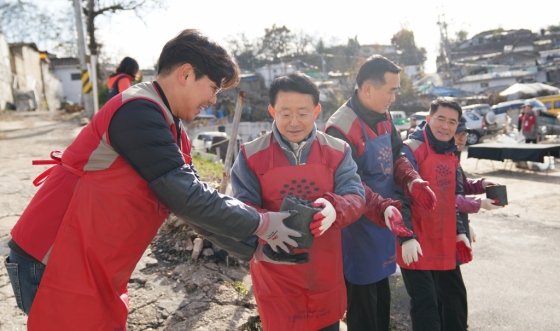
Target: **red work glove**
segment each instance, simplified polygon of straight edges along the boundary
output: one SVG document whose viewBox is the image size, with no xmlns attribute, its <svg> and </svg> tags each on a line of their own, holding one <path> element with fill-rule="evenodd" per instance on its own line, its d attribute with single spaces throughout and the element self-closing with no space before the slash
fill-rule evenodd
<svg viewBox="0 0 560 331">
<path fill-rule="evenodd" d="M 397 200 L 388 199 L 390 198 L 385 199 L 377 193 L 373 192 L 369 186 L 362 182 L 365 192 L 365 210 L 364 215 L 371 221 L 382 228 L 386 227 L 384 212 L 389 206 L 393 206 L 399 210 L 402 208 L 401 202 Z"/>
<path fill-rule="evenodd" d="M 385 222 L 387 226 L 395 235 L 403 237 L 408 237 L 412 236 L 413 232 L 407 228 L 403 221 L 402 216 L 398 209 L 390 205 L 384 212 Z"/>
<path fill-rule="evenodd" d="M 410 193 L 414 200 L 416 202 L 426 210 L 430 211 L 434 209 L 437 201 L 436 197 L 433 191 L 429 188 L 429 183 L 420 179 L 414 179 L 409 185 L 409 189 Z"/>
<path fill-rule="evenodd" d="M 457 237 L 457 241 L 456 245 L 457 253 L 458 258 L 461 263 L 465 264 L 471 261 L 472 261 L 473 256 L 472 255 L 472 249 L 470 245 L 469 241 L 465 234 L 458 234 Z"/>
</svg>

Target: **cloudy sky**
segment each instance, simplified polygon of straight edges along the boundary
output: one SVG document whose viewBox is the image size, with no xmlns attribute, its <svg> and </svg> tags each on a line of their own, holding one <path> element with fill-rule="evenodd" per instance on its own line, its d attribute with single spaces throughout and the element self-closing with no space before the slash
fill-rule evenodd
<svg viewBox="0 0 560 331">
<path fill-rule="evenodd" d="M 438 16 L 444 13 L 449 37 L 454 37 L 456 32 L 462 29 L 469 32 L 469 37 L 483 31 L 497 28 L 512 29 L 526 28 L 536 32 L 547 26 L 560 24 L 560 3 L 556 0 L 544 0 L 521 3 L 486 0 L 456 1 L 426 0 L 379 1 L 355 0 L 332 1 L 288 0 L 270 2 L 252 0 L 240 1 L 224 0 L 202 1 L 180 0 L 167 0 L 167 8 L 147 13 L 143 17 L 143 22 L 130 13 L 113 16 L 111 20 L 103 19 L 97 22 L 99 29 L 98 34 L 106 49 L 116 60 L 128 55 L 136 59 L 142 68 L 152 68 L 164 44 L 184 28 L 198 28 L 217 42 L 225 44 L 226 37 L 244 32 L 251 39 L 263 36 L 265 29 L 274 25 L 286 25 L 291 31 L 302 31 L 317 38 L 322 37 L 327 44 L 345 43 L 348 37 L 357 36 L 360 44 L 389 44 L 392 35 L 403 27 L 414 31 L 417 45 L 428 50 L 428 59 L 425 65 L 427 73 L 435 71 L 435 60 L 439 46 L 440 35 L 438 25 Z M 70 4 L 68 0 L 50 0 L 51 5 L 66 6 Z M 48 1 L 34 0 L 43 6 Z"/>
</svg>

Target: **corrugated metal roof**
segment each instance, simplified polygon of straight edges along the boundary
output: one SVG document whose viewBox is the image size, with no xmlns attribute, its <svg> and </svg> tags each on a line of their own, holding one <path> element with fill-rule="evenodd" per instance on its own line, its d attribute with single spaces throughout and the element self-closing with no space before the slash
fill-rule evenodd
<svg viewBox="0 0 560 331">
<path fill-rule="evenodd" d="M 534 74 L 534 73 L 527 71 L 516 70 L 512 71 L 509 71 L 490 73 L 475 75 L 466 76 L 456 82 L 460 83 L 468 82 L 485 81 L 495 79 L 503 78 L 522 77 Z"/>
</svg>

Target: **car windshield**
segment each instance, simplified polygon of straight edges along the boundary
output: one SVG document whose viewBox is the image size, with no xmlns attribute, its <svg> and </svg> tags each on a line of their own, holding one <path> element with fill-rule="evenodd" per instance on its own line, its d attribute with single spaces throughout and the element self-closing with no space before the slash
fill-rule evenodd
<svg viewBox="0 0 560 331">
<path fill-rule="evenodd" d="M 468 112 L 463 114 L 468 117 L 472 120 L 479 120 L 479 117 L 471 112 Z"/>
</svg>

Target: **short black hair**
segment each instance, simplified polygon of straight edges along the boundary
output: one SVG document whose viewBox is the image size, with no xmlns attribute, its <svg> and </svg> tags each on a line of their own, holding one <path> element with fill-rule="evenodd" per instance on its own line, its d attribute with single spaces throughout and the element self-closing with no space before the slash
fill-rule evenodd
<svg viewBox="0 0 560 331">
<path fill-rule="evenodd" d="M 358 72 L 356 79 L 357 84 L 360 89 L 365 80 L 371 80 L 382 85 L 386 84 L 384 76 L 386 72 L 398 74 L 403 70 L 394 63 L 385 57 L 381 55 L 376 54 L 369 57 L 361 66 Z"/>
<path fill-rule="evenodd" d="M 460 105 L 456 102 L 451 99 L 442 97 L 438 97 L 438 98 L 432 101 L 430 105 L 430 112 L 429 110 L 430 115 L 433 115 L 441 105 L 441 107 L 446 107 L 451 108 L 457 111 L 459 115 L 459 120 L 462 116 L 462 109 Z"/>
<path fill-rule="evenodd" d="M 225 49 L 216 43 L 210 40 L 199 31 L 194 29 L 186 29 L 181 32 L 174 38 L 168 41 L 163 48 L 158 61 L 158 75 L 166 76 L 178 67 L 187 63 L 195 68 L 195 76 L 198 80 L 205 75 L 219 87 L 226 89 L 237 85 L 240 79 L 239 67 Z"/>
<path fill-rule="evenodd" d="M 271 83 L 269 91 L 270 104 L 274 106 L 276 101 L 277 95 L 279 91 L 288 92 L 297 92 L 303 94 L 308 94 L 312 96 L 315 107 L 319 104 L 319 99 L 320 93 L 319 89 L 315 83 L 306 75 L 298 71 L 297 71 L 284 76 L 278 77 Z"/>
<path fill-rule="evenodd" d="M 129 57 L 125 57 L 120 63 L 116 70 L 116 74 L 120 74 L 122 73 L 127 74 L 133 77 L 138 73 L 139 69 L 139 65 L 135 59 Z"/>
</svg>

